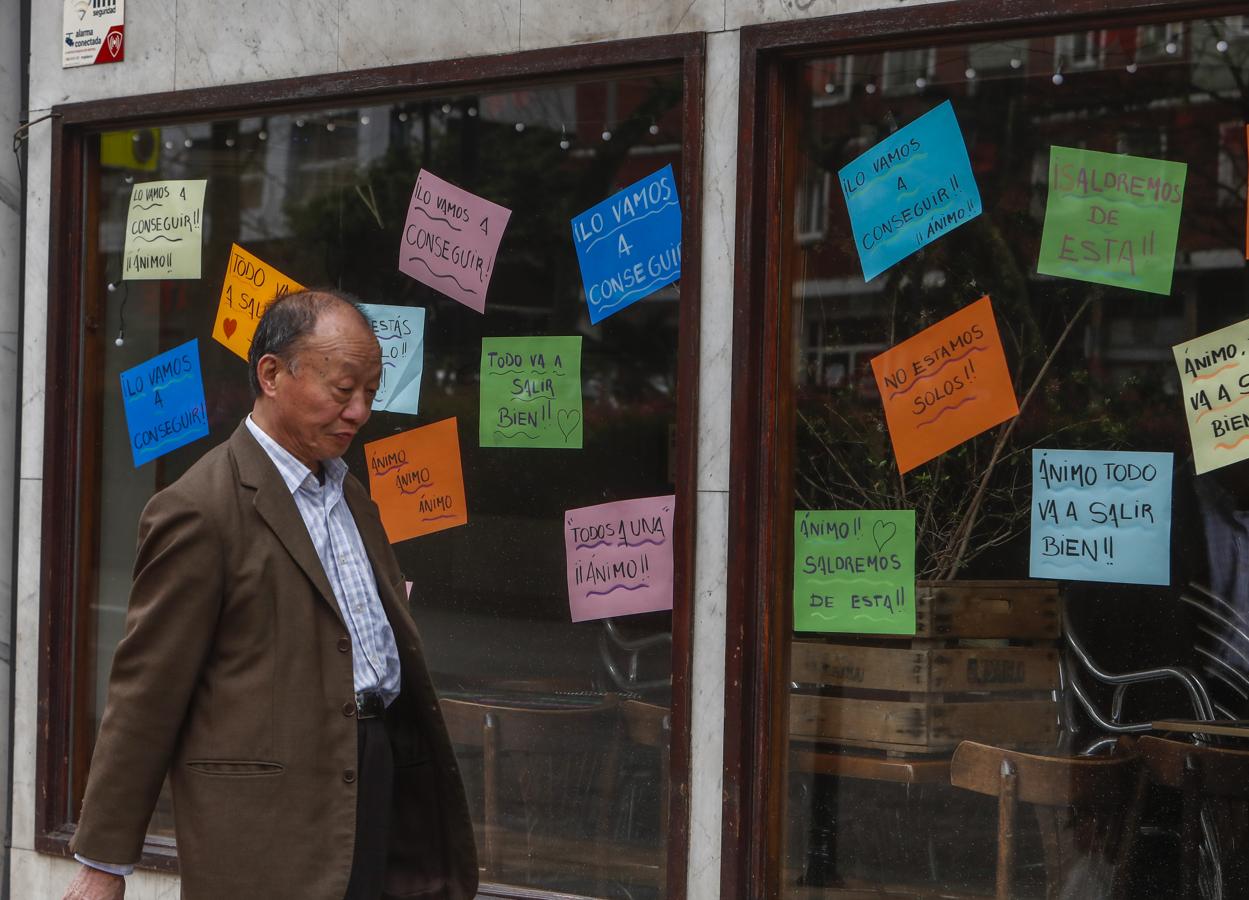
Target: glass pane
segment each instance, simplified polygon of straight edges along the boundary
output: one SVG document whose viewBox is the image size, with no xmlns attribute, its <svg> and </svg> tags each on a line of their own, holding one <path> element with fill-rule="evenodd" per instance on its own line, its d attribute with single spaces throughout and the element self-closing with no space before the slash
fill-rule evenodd
<svg viewBox="0 0 1249 900">
<path fill-rule="evenodd" d="M 1246 715 L 1249 666 L 1249 590 L 1243 563 L 1249 498 L 1243 463 L 1196 476 L 1173 345 L 1247 318 L 1249 285 L 1245 272 L 1245 70 L 1249 47 L 1239 16 L 1224 20 L 1170 23 L 822 58 L 795 65 L 793 188 L 784 205 L 793 222 L 785 265 L 793 425 L 793 511 L 914 510 L 917 590 L 908 596 L 919 622 L 916 635 L 880 635 L 835 617 L 829 631 L 808 630 L 834 602 L 859 609 L 882 598 L 855 594 L 847 576 L 832 598 L 783 586 L 800 624 L 792 633 L 784 889 L 791 896 L 815 896 L 828 888 L 993 894 L 1000 843 L 998 796 L 1018 785 L 1010 896 L 1109 897 L 1116 875 L 1129 897 L 1177 896 L 1182 872 L 1180 786 L 1151 783 L 1138 818 L 1132 789 L 1136 760 L 1106 725 Z M 1171 586 L 1029 578 L 1034 448 L 1174 453 Z M 1173 282 L 1168 296 L 1037 273 L 1054 145 L 1187 163 Z M 871 359 L 988 295 L 1020 413 L 901 473 Z M 946 99 L 953 104 L 984 210 L 865 282 L 858 250 L 890 235 L 888 211 L 879 230 L 852 231 L 840 169 Z M 1205 811 L 1199 871 L 1209 897 L 1249 892 L 1242 818 L 1207 786 L 1194 794 Z M 944 414 L 964 387 L 961 331 L 931 338 L 930 357 L 897 379 L 914 390 L 912 415 Z M 832 540 L 812 556 L 795 555 L 795 571 L 871 571 L 896 533 L 882 520 L 866 551 Z M 1122 672 L 1188 666 L 1214 703 L 1206 710 L 1174 679 L 1134 685 L 1121 699 L 1093 671 Z M 1115 503 L 1121 542 L 1138 540 L 1130 520 L 1153 512 Z M 1080 251 L 1126 267 L 1124 246 L 1090 243 Z M 1082 644 L 1087 661 L 1064 649 L 1064 632 Z M 1115 854 L 1128 833 L 1135 838 L 1126 864 Z M 1063 553 L 1114 552 L 1076 542 Z M 798 518 L 782 524 L 801 542 Z"/>
<path fill-rule="evenodd" d="M 673 493 L 679 284 L 668 287 L 594 326 L 588 320 L 569 223 L 572 216 L 669 163 L 680 172 L 682 82 L 678 74 L 655 74 L 220 120 L 190 122 L 101 135 L 86 179 L 97 218 L 89 233 L 85 301 L 91 328 L 84 427 L 87 444 L 81 526 L 80 688 L 75 709 L 79 748 L 74 797 L 79 795 L 103 703 L 112 653 L 123 631 L 138 516 L 148 497 L 180 476 L 206 449 L 227 437 L 252 405 L 244 362 L 211 337 L 224 275 L 235 243 L 302 284 L 338 286 L 370 302 L 423 308 L 426 325 L 419 416 L 376 412 L 346 458 L 353 473 L 367 483 L 364 443 L 445 419 L 457 419 L 469 523 L 396 545 L 437 688 L 456 702 L 456 739 L 484 851 L 487 815 L 492 819 L 485 880 L 606 896 L 657 896 L 660 890 L 672 644 L 669 612 L 571 624 L 564 557 L 563 513 L 570 508 Z M 578 335 L 583 346 L 584 450 L 479 448 L 479 373 L 483 337 Z M 483 316 L 399 272 L 397 265 L 411 191 L 421 168 L 511 210 Z M 136 469 L 130 457 L 119 372 L 193 338 L 199 339 L 211 435 Z M 135 181 L 208 178 L 200 280 L 120 281 L 129 193 Z M 485 797 L 482 719 L 488 710 L 501 729 L 496 797 Z M 166 798 L 151 830 L 169 836 L 173 825 Z M 535 729 L 543 740 L 513 748 L 508 737 Z"/>
</svg>

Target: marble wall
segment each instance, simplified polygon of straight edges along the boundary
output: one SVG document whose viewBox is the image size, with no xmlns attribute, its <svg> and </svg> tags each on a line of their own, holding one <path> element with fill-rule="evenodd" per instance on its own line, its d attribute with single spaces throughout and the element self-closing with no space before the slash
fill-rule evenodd
<svg viewBox="0 0 1249 900">
<path fill-rule="evenodd" d="M 18 328 L 20 264 L 20 178 L 16 156 L 5 151 L 0 157 L 0 424 L 0 506 L 0 714 L 0 721 L 8 722 L 12 656 L 9 638 L 14 599 L 12 573 L 17 445 L 15 428 L 18 398 Z M 21 72 L 19 59 L 20 37 L 18 28 L 0 29 L 0 134 L 10 135 L 17 128 L 20 115 Z M 0 0 L 0 21 L 18 22 L 19 13 L 17 0 Z M 7 734 L 0 741 L 0 772 L 7 768 Z M 0 801 L 7 800 L 9 785 L 0 786 Z"/>
<path fill-rule="evenodd" d="M 738 91 L 738 29 L 747 25 L 917 4 L 930 0 L 477 0 L 219 0 L 209 3 L 128 0 L 125 63 L 63 70 L 60 66 L 61 3 L 32 2 L 31 118 L 63 103 L 615 39 L 688 32 L 708 32 L 703 216 L 698 535 L 695 585 L 689 896 L 695 900 L 718 896 L 720 848 L 729 415 Z M 18 523 L 21 545 L 18 614 L 15 804 L 12 897 L 58 897 L 74 866 L 33 852 L 34 767 L 38 626 L 39 540 L 42 452 L 49 169 L 47 129 L 36 126 L 31 135 L 27 225 L 25 351 L 20 397 L 23 427 Z M 0 377 L 12 360 L 14 321 L 5 279 L 6 169 L 0 160 Z M 178 895 L 174 878 L 141 874 L 132 877 L 127 898 L 154 900 Z M 0 492 L 4 487 L 5 442 L 0 438 Z M 0 45 L 0 67 L 17 56 Z M 0 395 L 0 422 L 10 401 Z"/>
</svg>

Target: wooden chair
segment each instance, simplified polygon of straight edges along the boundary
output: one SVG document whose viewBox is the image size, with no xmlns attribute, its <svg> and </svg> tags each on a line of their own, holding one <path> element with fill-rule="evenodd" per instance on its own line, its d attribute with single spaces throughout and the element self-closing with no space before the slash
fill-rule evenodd
<svg viewBox="0 0 1249 900">
<path fill-rule="evenodd" d="M 460 700 L 442 700 L 443 715 L 469 780 L 479 764 L 480 786 L 471 789 L 471 798 L 481 803 L 473 812 L 479 834 L 484 880 L 581 892 L 595 890 L 608 870 L 618 867 L 620 861 L 613 859 L 610 825 L 616 797 L 617 762 L 622 742 L 622 721 L 613 696 L 598 705 L 580 709 L 537 709 L 473 703 Z"/>
<path fill-rule="evenodd" d="M 1249 889 L 1249 774 L 1249 751 L 1207 746 L 1148 735 L 1137 738 L 1120 737 L 1120 744 L 1139 753 L 1152 785 L 1180 792 L 1183 801 L 1180 838 L 1182 893 L 1183 900 L 1195 900 L 1200 896 L 1201 850 L 1204 843 L 1207 855 L 1206 878 L 1213 882 L 1208 896 L 1221 897 L 1245 896 Z M 1208 834 L 1203 834 L 1203 809 L 1209 822 Z"/>
<path fill-rule="evenodd" d="M 1095 879 L 1097 871 L 1107 872 L 1111 897 L 1123 897 L 1127 854 L 1140 812 L 1144 785 L 1144 770 L 1136 756 L 1100 757 L 1055 757 L 1036 755 L 965 741 L 958 746 L 951 762 L 950 781 L 953 786 L 998 798 L 998 841 L 996 865 L 996 899 L 1007 900 L 1011 897 L 1017 846 L 1018 804 L 1032 804 L 1040 827 L 1046 863 L 1047 898 L 1059 898 L 1065 878 L 1080 865 Z M 1070 896 L 1095 896 L 1086 890 Z"/>
</svg>

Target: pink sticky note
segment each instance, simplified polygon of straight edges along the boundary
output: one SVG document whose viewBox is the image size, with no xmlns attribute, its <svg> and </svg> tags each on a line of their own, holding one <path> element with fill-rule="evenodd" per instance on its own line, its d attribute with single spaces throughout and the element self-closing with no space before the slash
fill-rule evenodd
<svg viewBox="0 0 1249 900">
<path fill-rule="evenodd" d="M 494 267 L 500 241 L 511 214 L 509 210 L 457 187 L 421 169 L 411 198 L 399 254 L 399 269 L 407 275 L 480 313 L 484 312 L 486 294 Z"/>
<path fill-rule="evenodd" d="M 570 510 L 565 513 L 565 539 L 571 619 L 575 622 L 646 612 L 671 609 L 673 601 L 673 573 L 672 534 L 675 497 L 671 495 L 615 502 Z"/>
</svg>

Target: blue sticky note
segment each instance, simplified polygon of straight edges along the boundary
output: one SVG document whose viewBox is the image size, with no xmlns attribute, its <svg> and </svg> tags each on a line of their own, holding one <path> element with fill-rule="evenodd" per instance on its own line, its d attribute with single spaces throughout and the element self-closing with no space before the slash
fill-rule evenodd
<svg viewBox="0 0 1249 900">
<path fill-rule="evenodd" d="M 681 215 L 678 189 L 672 167 L 668 165 L 573 218 L 571 223 L 574 242 L 580 266 L 590 319 L 594 324 L 681 278 Z"/>
<path fill-rule="evenodd" d="M 416 415 L 418 411 L 423 365 L 423 351 L 425 310 L 421 308 L 366 303 L 360 305 L 372 324 L 382 352 L 382 373 L 377 393 L 372 404 L 372 410 Z"/>
<path fill-rule="evenodd" d="M 840 170 L 838 175 L 849 212 L 854 238 L 865 277 L 868 281 L 906 257 L 979 215 L 982 209 L 966 146 L 951 104 L 946 101 L 877 144 Z"/>
<path fill-rule="evenodd" d="M 169 452 L 208 435 L 209 429 L 197 339 L 193 339 L 121 373 L 120 378 L 124 408 L 135 467 L 140 466 Z"/>
<path fill-rule="evenodd" d="M 1158 452 L 1090 451 L 1033 449 L 1032 454 L 1033 483 L 1031 521 L 1030 576 L 1040 578 L 1162 585 L 1170 584 L 1170 554 L 1173 454 Z"/>
</svg>

